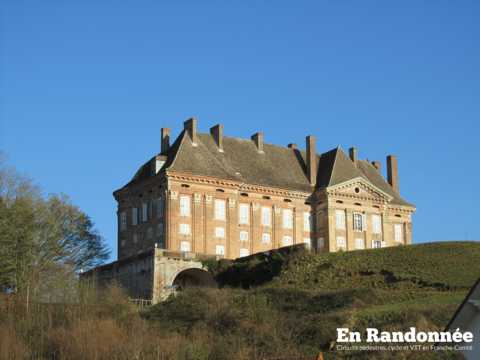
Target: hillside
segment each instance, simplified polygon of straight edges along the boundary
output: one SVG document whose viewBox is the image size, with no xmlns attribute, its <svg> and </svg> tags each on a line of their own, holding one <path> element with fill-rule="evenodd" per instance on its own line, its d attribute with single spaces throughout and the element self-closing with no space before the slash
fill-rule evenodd
<svg viewBox="0 0 480 360">
<path fill-rule="evenodd" d="M 191 338 L 191 352 L 218 354 L 218 358 L 243 358 L 238 354 L 247 354 L 244 358 L 297 358 L 301 356 L 314 356 L 320 351 L 327 351 L 334 347 L 337 327 L 347 327 L 361 331 L 367 327 L 377 327 L 384 330 L 405 330 L 412 326 L 425 330 L 443 329 L 470 287 L 480 275 L 480 242 L 449 242 L 350 252 L 317 255 L 298 248 L 287 248 L 265 254 L 259 254 L 232 262 L 224 261 L 208 264 L 223 288 L 216 290 L 192 289 L 149 309 L 145 316 L 162 328 Z M 418 359 L 456 358 L 454 354 L 337 352 L 329 355 L 337 359 L 379 359 L 383 358 Z M 208 349 L 196 340 L 198 336 L 212 337 L 216 340 Z"/>
</svg>

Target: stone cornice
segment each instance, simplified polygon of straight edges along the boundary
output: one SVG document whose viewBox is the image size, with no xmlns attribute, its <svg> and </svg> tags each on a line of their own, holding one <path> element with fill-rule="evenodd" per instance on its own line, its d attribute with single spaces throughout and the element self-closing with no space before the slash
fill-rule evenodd
<svg viewBox="0 0 480 360">
<path fill-rule="evenodd" d="M 301 199 L 305 199 L 311 196 L 311 193 L 302 192 L 259 185 L 242 183 L 242 182 L 205 176 L 199 176 L 191 174 L 170 171 L 166 171 L 166 176 L 170 179 L 198 184 L 217 186 L 230 188 L 239 191 L 246 191 L 269 195 Z"/>
</svg>

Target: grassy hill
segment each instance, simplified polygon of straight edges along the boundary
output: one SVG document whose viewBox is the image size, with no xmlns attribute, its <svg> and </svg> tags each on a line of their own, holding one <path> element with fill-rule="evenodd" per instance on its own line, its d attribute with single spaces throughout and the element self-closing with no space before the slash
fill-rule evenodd
<svg viewBox="0 0 480 360">
<path fill-rule="evenodd" d="M 288 248 L 233 261 L 212 262 L 208 264 L 222 287 L 217 290 L 192 289 L 151 308 L 143 315 L 164 330 L 189 339 L 186 358 L 253 359 L 313 357 L 319 352 L 334 349 L 337 327 L 346 327 L 360 331 L 368 327 L 376 327 L 385 330 L 405 330 L 414 325 L 420 330 L 442 330 L 470 288 L 480 275 L 480 242 L 444 242 L 382 249 L 322 254 L 309 253 L 300 248 Z M 328 352 L 332 359 L 420 359 L 457 358 L 456 354 L 340 352 Z"/>
</svg>

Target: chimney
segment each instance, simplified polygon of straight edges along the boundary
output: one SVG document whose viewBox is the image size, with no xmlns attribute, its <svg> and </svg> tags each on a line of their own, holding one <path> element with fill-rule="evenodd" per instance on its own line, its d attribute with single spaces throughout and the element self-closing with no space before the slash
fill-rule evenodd
<svg viewBox="0 0 480 360">
<path fill-rule="evenodd" d="M 288 144 L 288 148 L 293 149 L 291 150 L 296 150 L 298 148 L 297 144 L 293 143 L 289 143 L 291 144 Z"/>
<path fill-rule="evenodd" d="M 168 128 L 161 128 L 161 153 L 165 153 L 168 151 L 170 142 L 170 129 Z"/>
<path fill-rule="evenodd" d="M 378 172 L 381 172 L 381 162 L 379 161 L 372 161 L 372 165 L 375 167 Z"/>
<path fill-rule="evenodd" d="M 355 147 L 351 147 L 349 150 L 349 156 L 352 162 L 355 164 L 357 163 L 358 152 L 356 148 Z"/>
<path fill-rule="evenodd" d="M 259 153 L 264 153 L 264 137 L 263 132 L 258 132 L 251 136 L 251 138 L 255 144 Z"/>
<path fill-rule="evenodd" d="M 191 139 L 193 147 L 197 145 L 197 122 L 196 118 L 193 117 L 184 122 L 184 129 L 189 135 Z"/>
<path fill-rule="evenodd" d="M 223 152 L 223 125 L 219 124 L 216 125 L 210 128 L 210 132 L 214 140 L 217 145 L 219 152 Z"/>
<path fill-rule="evenodd" d="M 387 178 L 388 182 L 392 187 L 395 191 L 399 192 L 398 173 L 398 164 L 396 156 L 392 155 L 388 155 L 387 158 Z"/>
<path fill-rule="evenodd" d="M 316 156 L 315 141 L 315 137 L 310 135 L 306 137 L 306 141 L 307 173 L 309 181 L 312 186 L 316 186 L 317 167 Z"/>
</svg>

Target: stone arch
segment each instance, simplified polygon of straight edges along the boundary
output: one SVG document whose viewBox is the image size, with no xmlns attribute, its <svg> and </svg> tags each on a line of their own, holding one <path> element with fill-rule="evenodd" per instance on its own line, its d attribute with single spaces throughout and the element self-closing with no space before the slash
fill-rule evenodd
<svg viewBox="0 0 480 360">
<path fill-rule="evenodd" d="M 189 268 L 179 271 L 174 277 L 172 283 L 175 289 L 182 290 L 186 288 L 193 287 L 217 287 L 217 284 L 212 274 L 205 270 L 200 268 Z"/>
</svg>

